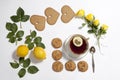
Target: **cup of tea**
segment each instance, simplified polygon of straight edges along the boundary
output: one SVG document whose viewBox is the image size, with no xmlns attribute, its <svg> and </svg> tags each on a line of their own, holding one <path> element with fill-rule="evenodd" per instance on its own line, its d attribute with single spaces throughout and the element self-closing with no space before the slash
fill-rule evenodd
<svg viewBox="0 0 120 80">
<path fill-rule="evenodd" d="M 78 34 L 73 34 L 75 35 L 72 35 L 66 39 L 65 44 L 64 42 L 64 46 L 65 52 L 64 53 L 71 59 L 79 59 L 83 57 L 87 54 L 88 46 L 89 48 L 88 38 L 86 38 L 82 35 Z"/>
</svg>

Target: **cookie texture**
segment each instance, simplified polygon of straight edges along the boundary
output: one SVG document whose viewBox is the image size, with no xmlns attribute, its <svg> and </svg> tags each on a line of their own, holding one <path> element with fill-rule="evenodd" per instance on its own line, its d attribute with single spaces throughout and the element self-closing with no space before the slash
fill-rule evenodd
<svg viewBox="0 0 120 80">
<path fill-rule="evenodd" d="M 55 48 L 60 48 L 62 45 L 62 40 L 59 38 L 54 38 L 52 41 L 52 46 Z"/>
<path fill-rule="evenodd" d="M 63 64 L 59 61 L 57 61 L 53 63 L 52 66 L 53 71 L 57 72 L 61 72 L 63 69 Z"/>
<path fill-rule="evenodd" d="M 62 52 L 59 50 L 54 50 L 52 53 L 52 58 L 55 60 L 60 60 L 62 57 Z"/>
<path fill-rule="evenodd" d="M 70 60 L 65 63 L 65 67 L 67 71 L 74 71 L 76 69 L 76 65 L 74 61 Z"/>
<path fill-rule="evenodd" d="M 61 10 L 62 14 L 61 19 L 64 23 L 67 23 L 72 20 L 72 19 L 75 15 L 74 11 L 67 5 L 63 6 Z"/>
<path fill-rule="evenodd" d="M 43 31 L 45 28 L 45 18 L 46 17 L 37 15 L 33 15 L 30 17 L 30 21 L 32 25 L 33 24 L 35 28 L 39 31 Z"/>
<path fill-rule="evenodd" d="M 60 12 L 58 12 L 52 8 L 50 7 L 49 7 L 45 10 L 45 14 L 47 18 L 47 23 L 51 25 L 54 25 L 56 22 L 60 14 L 58 13 Z"/>
<path fill-rule="evenodd" d="M 78 70 L 82 72 L 84 72 L 88 70 L 88 65 L 86 61 L 80 61 L 79 63 L 78 61 L 77 67 L 78 65 Z"/>
</svg>

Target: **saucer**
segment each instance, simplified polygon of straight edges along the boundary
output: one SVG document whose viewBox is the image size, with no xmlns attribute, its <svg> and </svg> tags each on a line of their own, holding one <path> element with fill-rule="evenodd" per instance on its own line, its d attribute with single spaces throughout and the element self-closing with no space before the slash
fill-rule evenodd
<svg viewBox="0 0 120 80">
<path fill-rule="evenodd" d="M 65 41 L 63 45 L 63 52 L 68 59 L 73 60 L 78 60 L 86 56 L 88 52 L 89 43 L 88 43 L 87 39 L 83 36 L 79 34 L 75 34 L 70 36 L 65 40 Z M 87 47 L 85 51 L 83 53 L 79 54 L 72 53 L 74 52 L 72 50 L 71 52 L 70 46 L 70 42 L 72 37 L 73 39 L 74 35 L 75 37 L 76 35 L 82 37 L 83 40 L 84 38 L 87 44 Z"/>
</svg>

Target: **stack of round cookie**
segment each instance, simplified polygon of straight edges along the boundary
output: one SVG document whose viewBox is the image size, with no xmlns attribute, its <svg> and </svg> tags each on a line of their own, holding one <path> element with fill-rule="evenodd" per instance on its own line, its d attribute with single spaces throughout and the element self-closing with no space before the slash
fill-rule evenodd
<svg viewBox="0 0 120 80">
<path fill-rule="evenodd" d="M 63 70 L 63 66 L 62 62 L 58 61 L 59 60 L 62 58 L 62 52 L 59 50 L 54 50 L 52 53 L 52 58 L 56 61 L 52 64 L 52 68 L 55 72 L 59 72 Z M 56 49 L 61 47 L 62 45 L 62 40 L 59 38 L 54 38 L 51 43 L 54 48 Z"/>
</svg>

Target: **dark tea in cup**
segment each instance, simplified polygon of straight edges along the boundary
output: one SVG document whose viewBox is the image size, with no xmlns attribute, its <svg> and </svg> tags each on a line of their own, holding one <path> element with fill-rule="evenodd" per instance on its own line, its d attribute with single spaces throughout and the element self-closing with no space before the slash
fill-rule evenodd
<svg viewBox="0 0 120 80">
<path fill-rule="evenodd" d="M 70 48 L 72 52 L 79 55 L 79 54 L 83 54 L 85 51 L 86 53 L 86 51 L 88 48 L 88 42 L 87 41 L 83 36 L 79 35 L 74 35 L 76 36 L 73 36 L 71 40 L 69 46 L 70 44 Z"/>
<path fill-rule="evenodd" d="M 70 57 L 76 59 L 84 57 L 86 55 L 86 51 L 87 51 L 89 46 L 88 41 L 88 39 L 83 36 L 79 34 L 75 34 L 66 39 L 65 44 L 65 49 L 66 53 L 65 54 Z"/>
</svg>

